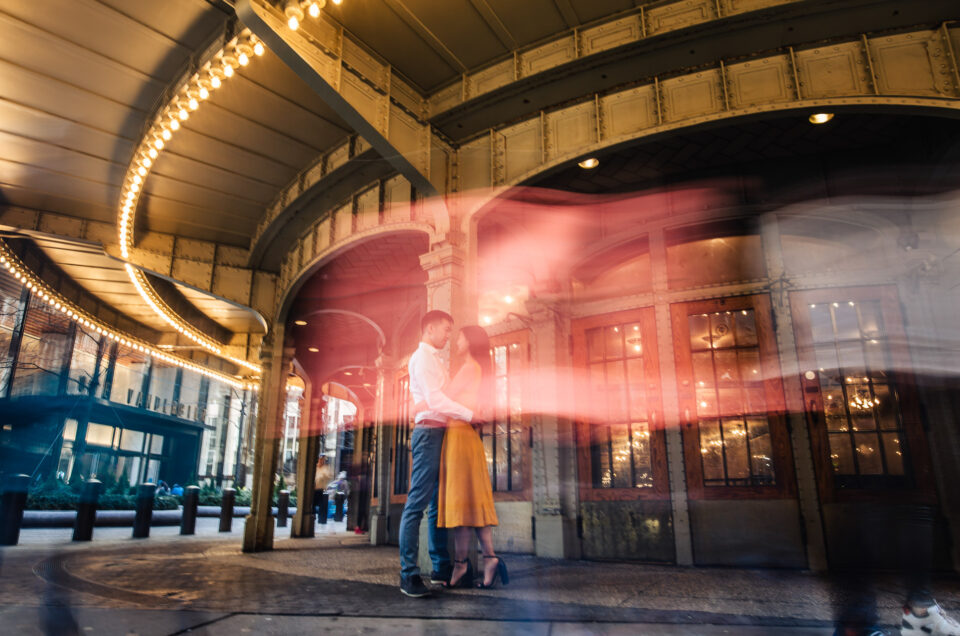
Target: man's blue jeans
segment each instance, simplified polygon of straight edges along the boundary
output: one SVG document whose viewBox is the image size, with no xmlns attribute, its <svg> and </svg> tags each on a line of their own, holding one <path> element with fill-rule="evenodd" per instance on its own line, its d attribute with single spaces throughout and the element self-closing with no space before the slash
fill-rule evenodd
<svg viewBox="0 0 960 636">
<path fill-rule="evenodd" d="M 401 517 L 399 532 L 399 545 L 402 577 L 407 578 L 420 573 L 418 565 L 419 541 L 419 529 L 424 510 L 428 507 L 429 539 L 429 551 L 434 570 L 440 573 L 450 569 L 446 529 L 437 528 L 438 480 L 445 426 L 430 427 L 416 426 L 411 436 L 412 470 L 407 498 Z"/>
</svg>

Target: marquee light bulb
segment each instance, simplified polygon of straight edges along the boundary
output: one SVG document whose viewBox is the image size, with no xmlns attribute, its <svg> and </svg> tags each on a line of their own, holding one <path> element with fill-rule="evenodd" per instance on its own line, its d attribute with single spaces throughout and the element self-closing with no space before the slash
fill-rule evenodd
<svg viewBox="0 0 960 636">
<path fill-rule="evenodd" d="M 318 18 L 320 14 L 320 9 L 319 5 L 315 2 L 310 4 L 308 11 L 311 18 Z"/>
<path fill-rule="evenodd" d="M 188 107 L 189 105 L 190 110 L 197 110 L 199 107 L 199 103 L 197 99 L 193 97 L 191 97 L 188 102 Z"/>
<path fill-rule="evenodd" d="M 233 76 L 234 72 L 233 67 L 228 64 L 224 66 L 223 70 L 225 77 L 229 78 Z"/>
<path fill-rule="evenodd" d="M 220 88 L 222 84 L 220 79 L 217 75 L 213 75 L 210 80 L 211 86 L 215 89 Z"/>
<path fill-rule="evenodd" d="M 206 100 L 209 96 L 209 92 L 207 88 L 202 86 L 201 85 L 198 92 L 199 96 L 202 100 Z"/>
<path fill-rule="evenodd" d="M 171 139 L 172 135 L 172 133 L 167 129 L 163 129 L 161 133 L 162 138 L 167 141 Z"/>
<path fill-rule="evenodd" d="M 158 153 L 156 149 L 152 148 L 150 148 L 148 152 L 149 155 L 151 159 L 155 159 L 158 155 Z"/>
<path fill-rule="evenodd" d="M 254 49 L 253 49 L 256 56 L 261 56 L 263 55 L 265 51 L 264 47 L 262 43 L 258 41 L 254 45 Z"/>
<path fill-rule="evenodd" d="M 178 112 L 179 119 L 182 121 L 186 121 L 189 117 L 189 112 L 185 109 L 181 107 Z"/>
<path fill-rule="evenodd" d="M 179 130 L 180 126 L 180 122 L 176 119 L 172 119 L 169 125 L 171 130 L 175 131 Z"/>
<path fill-rule="evenodd" d="M 238 62 L 241 66 L 245 66 L 249 63 L 249 59 L 247 55 L 246 54 L 241 52 L 238 57 Z"/>
</svg>

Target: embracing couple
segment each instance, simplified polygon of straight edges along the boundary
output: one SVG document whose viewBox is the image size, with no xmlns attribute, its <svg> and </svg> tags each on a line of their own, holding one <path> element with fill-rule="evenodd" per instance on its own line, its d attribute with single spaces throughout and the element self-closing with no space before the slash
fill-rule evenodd
<svg viewBox="0 0 960 636">
<path fill-rule="evenodd" d="M 482 421 L 478 413 L 492 412 L 493 380 L 489 338 L 479 326 L 465 326 L 459 332 L 454 347 L 465 361 L 451 382 L 440 353 L 450 339 L 453 328 L 453 318 L 443 311 L 433 310 L 426 313 L 421 321 L 421 342 L 409 361 L 409 387 L 414 402 L 415 426 L 411 437 L 412 469 L 409 489 L 400 524 L 401 592 L 412 597 L 424 597 L 432 593 L 422 580 L 418 566 L 419 530 L 424 510 L 428 508 L 429 552 L 433 567 L 430 583 L 447 587 L 473 587 L 475 575 L 468 557 L 469 545 L 474 532 L 480 541 L 483 555 L 482 575 L 477 577 L 477 587 L 493 587 L 498 580 L 505 586 L 509 580 L 506 565 L 494 552 L 491 528 L 498 524 L 482 441 L 471 423 Z M 450 561 L 447 540 L 447 530 L 453 530 L 455 561 Z"/>
</svg>

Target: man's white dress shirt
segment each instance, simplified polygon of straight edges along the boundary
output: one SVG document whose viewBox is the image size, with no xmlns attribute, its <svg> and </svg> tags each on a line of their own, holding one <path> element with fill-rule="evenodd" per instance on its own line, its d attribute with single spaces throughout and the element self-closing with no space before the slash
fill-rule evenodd
<svg viewBox="0 0 960 636">
<path fill-rule="evenodd" d="M 419 424 L 423 420 L 444 422 L 448 419 L 457 419 L 469 422 L 473 417 L 473 412 L 445 395 L 443 391 L 450 379 L 441 358 L 439 350 L 427 343 L 421 342 L 418 348 L 412 355 L 408 364 L 410 392 L 414 403 L 425 401 L 429 409 L 416 414 L 415 422 Z"/>
</svg>

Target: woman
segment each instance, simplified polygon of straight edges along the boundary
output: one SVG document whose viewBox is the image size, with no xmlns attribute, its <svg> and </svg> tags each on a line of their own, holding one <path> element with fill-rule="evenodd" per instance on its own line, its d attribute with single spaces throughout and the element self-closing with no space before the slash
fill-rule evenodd
<svg viewBox="0 0 960 636">
<path fill-rule="evenodd" d="M 492 538 L 492 527 L 498 524 L 484 449 L 480 436 L 470 423 L 459 420 L 449 420 L 444 438 L 439 476 L 438 527 L 452 529 L 455 547 L 454 564 L 449 587 L 471 587 L 474 577 L 472 566 L 467 558 L 471 536 L 475 533 L 480 542 L 484 557 L 483 576 L 477 587 L 493 587 L 498 579 L 505 586 L 509 581 L 506 565 L 495 553 Z M 480 326 L 465 326 L 459 333 L 456 347 L 459 354 L 466 355 L 466 360 L 444 392 L 452 399 L 476 412 L 489 411 L 493 398 L 493 380 L 489 337 Z"/>
</svg>

